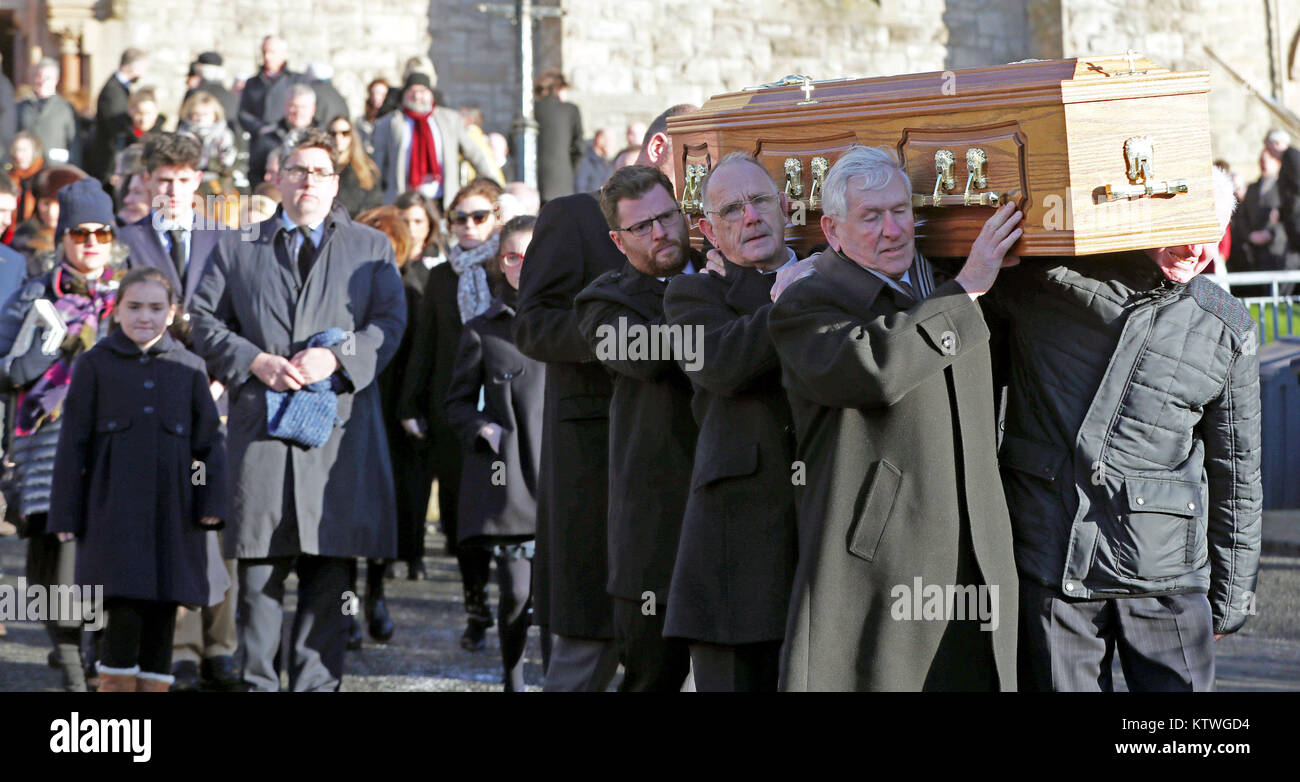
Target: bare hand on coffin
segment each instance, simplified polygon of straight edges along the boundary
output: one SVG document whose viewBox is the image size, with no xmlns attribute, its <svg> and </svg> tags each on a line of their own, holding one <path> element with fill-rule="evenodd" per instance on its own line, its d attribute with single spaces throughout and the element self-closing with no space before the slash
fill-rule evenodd
<svg viewBox="0 0 1300 782">
<path fill-rule="evenodd" d="M 986 222 L 973 244 L 965 264 L 956 279 L 965 289 L 973 300 L 987 292 L 992 286 L 1001 268 L 1018 264 L 1019 258 L 1007 253 L 1024 232 L 1017 226 L 1023 216 L 1014 201 L 1010 201 L 997 209 Z"/>
</svg>

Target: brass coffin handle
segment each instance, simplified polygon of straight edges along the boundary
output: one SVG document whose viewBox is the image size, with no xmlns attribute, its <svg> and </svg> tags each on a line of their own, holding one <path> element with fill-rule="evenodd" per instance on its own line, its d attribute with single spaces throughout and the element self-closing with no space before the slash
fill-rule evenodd
<svg viewBox="0 0 1300 782">
<path fill-rule="evenodd" d="M 821 209 L 821 196 L 829 166 L 827 158 L 820 156 L 812 158 L 810 165 L 812 174 L 812 183 L 809 195 L 809 208 L 816 209 Z"/>
<path fill-rule="evenodd" d="M 1118 200 L 1157 196 L 1172 196 L 1189 192 L 1186 179 L 1167 180 L 1156 182 L 1154 172 L 1154 141 L 1148 136 L 1139 136 L 1126 139 L 1123 146 L 1123 150 L 1126 166 L 1125 172 L 1129 182 L 1125 184 L 1104 184 L 1101 188 L 1102 193 L 1098 201 L 1110 202 Z"/>
<path fill-rule="evenodd" d="M 681 201 L 681 210 L 686 214 L 697 214 L 702 212 L 702 195 L 700 191 L 700 184 L 707 170 L 704 164 L 688 164 L 686 168 L 685 177 Z"/>
<path fill-rule="evenodd" d="M 789 199 L 796 200 L 802 198 L 803 193 L 802 172 L 802 162 L 797 158 L 791 157 L 784 161 L 785 180 L 784 185 L 784 193 Z"/>
<path fill-rule="evenodd" d="M 970 148 L 966 154 L 968 177 L 964 193 L 960 195 L 945 195 L 940 191 L 950 191 L 955 188 L 954 157 L 950 150 L 943 149 L 935 152 L 936 180 L 933 194 L 913 193 L 912 198 L 912 206 L 917 207 L 926 207 L 991 206 L 996 207 L 1002 204 L 1008 196 L 994 192 L 973 193 L 973 188 L 982 188 L 987 186 L 987 155 L 981 148 Z"/>
</svg>

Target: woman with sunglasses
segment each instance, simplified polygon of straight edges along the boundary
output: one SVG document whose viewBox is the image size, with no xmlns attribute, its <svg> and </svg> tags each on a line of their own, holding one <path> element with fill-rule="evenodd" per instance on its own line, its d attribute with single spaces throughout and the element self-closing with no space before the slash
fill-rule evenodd
<svg viewBox="0 0 1300 782">
<path fill-rule="evenodd" d="M 453 198 L 448 216 L 456 242 L 448 252 L 449 262 L 432 267 L 420 310 L 415 320 L 415 333 L 398 406 L 403 428 L 414 438 L 433 443 L 430 452 L 439 486 L 439 514 L 448 552 L 457 557 L 465 593 L 468 626 L 461 640 L 461 647 L 476 652 L 485 647 L 486 630 L 494 624 L 487 606 L 487 587 L 490 574 L 490 553 L 480 549 L 463 549 L 457 546 L 457 519 L 462 462 L 461 450 L 446 420 L 445 401 L 464 322 L 488 309 L 493 297 L 484 265 L 497 255 L 497 206 L 504 189 L 492 180 L 479 178 L 466 185 Z"/>
<path fill-rule="evenodd" d="M 117 247 L 113 203 L 97 180 L 85 178 L 64 186 L 57 193 L 56 264 L 53 269 L 30 278 L 0 313 L 0 389 L 16 393 L 10 453 L 19 489 L 19 513 L 29 541 L 26 569 L 27 581 L 47 588 L 75 584 L 75 545 L 70 536 L 46 533 L 56 448 L 74 364 L 83 353 L 107 335 L 118 283 L 124 268 Z M 45 624 L 55 650 L 50 661 L 62 670 L 64 689 L 83 692 L 88 688 L 80 651 L 81 622 L 47 620 Z M 48 310 L 53 309 L 66 328 L 61 337 L 48 324 Z"/>
<path fill-rule="evenodd" d="M 356 143 L 354 127 L 347 116 L 340 115 L 332 119 L 327 126 L 338 150 L 339 185 L 336 201 L 344 206 L 352 218 L 363 211 L 383 205 L 383 193 L 379 183 L 379 170 L 360 143 Z"/>
<path fill-rule="evenodd" d="M 536 530 L 536 489 L 540 458 L 545 364 L 526 357 L 515 346 L 512 330 L 520 272 L 536 218 L 522 215 L 505 224 L 500 234 L 500 252 L 488 268 L 502 291 L 485 311 L 465 324 L 446 403 L 448 420 L 465 450 L 460 496 L 458 545 L 464 550 L 482 551 L 495 559 L 500 596 L 497 615 L 504 674 L 503 683 L 506 692 L 523 691 L 523 658 L 530 621 L 531 568 Z"/>
</svg>

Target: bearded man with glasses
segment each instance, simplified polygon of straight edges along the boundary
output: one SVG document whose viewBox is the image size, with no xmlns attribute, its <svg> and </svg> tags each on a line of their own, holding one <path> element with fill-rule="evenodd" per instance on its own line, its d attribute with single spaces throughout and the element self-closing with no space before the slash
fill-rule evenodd
<svg viewBox="0 0 1300 782">
<path fill-rule="evenodd" d="M 336 691 L 341 683 L 348 619 L 340 609 L 339 597 L 348 589 L 352 558 L 391 559 L 396 556 L 396 505 L 389 452 L 375 379 L 397 350 L 406 323 L 406 302 L 391 243 L 383 233 L 352 221 L 342 208 L 333 208 L 338 185 L 335 145 L 326 132 L 310 128 L 288 144 L 282 155 L 276 183 L 283 194 L 283 204 L 250 241 L 234 230 L 219 238 L 193 301 L 193 348 L 230 392 L 229 441 L 231 516 L 224 542 L 225 556 L 239 559 L 238 636 L 246 657 L 241 677 L 253 690 L 278 691 L 281 677 L 276 661 L 282 631 L 284 582 L 291 568 L 298 573 L 299 593 L 288 664 L 290 688 L 295 691 Z M 306 418 L 304 428 L 295 431 L 271 411 L 333 393 L 337 409 Z"/>
</svg>

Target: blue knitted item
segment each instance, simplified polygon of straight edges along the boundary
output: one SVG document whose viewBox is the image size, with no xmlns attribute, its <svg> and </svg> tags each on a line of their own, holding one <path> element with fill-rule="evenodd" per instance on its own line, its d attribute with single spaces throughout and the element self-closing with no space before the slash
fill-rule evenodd
<svg viewBox="0 0 1300 782">
<path fill-rule="evenodd" d="M 295 392 L 266 391 L 267 425 L 270 436 L 310 448 L 319 447 L 328 441 L 337 422 L 337 392 L 343 384 L 335 375 L 306 386 Z M 335 326 L 308 339 L 306 347 L 330 347 L 343 341 L 347 333 Z"/>
</svg>

